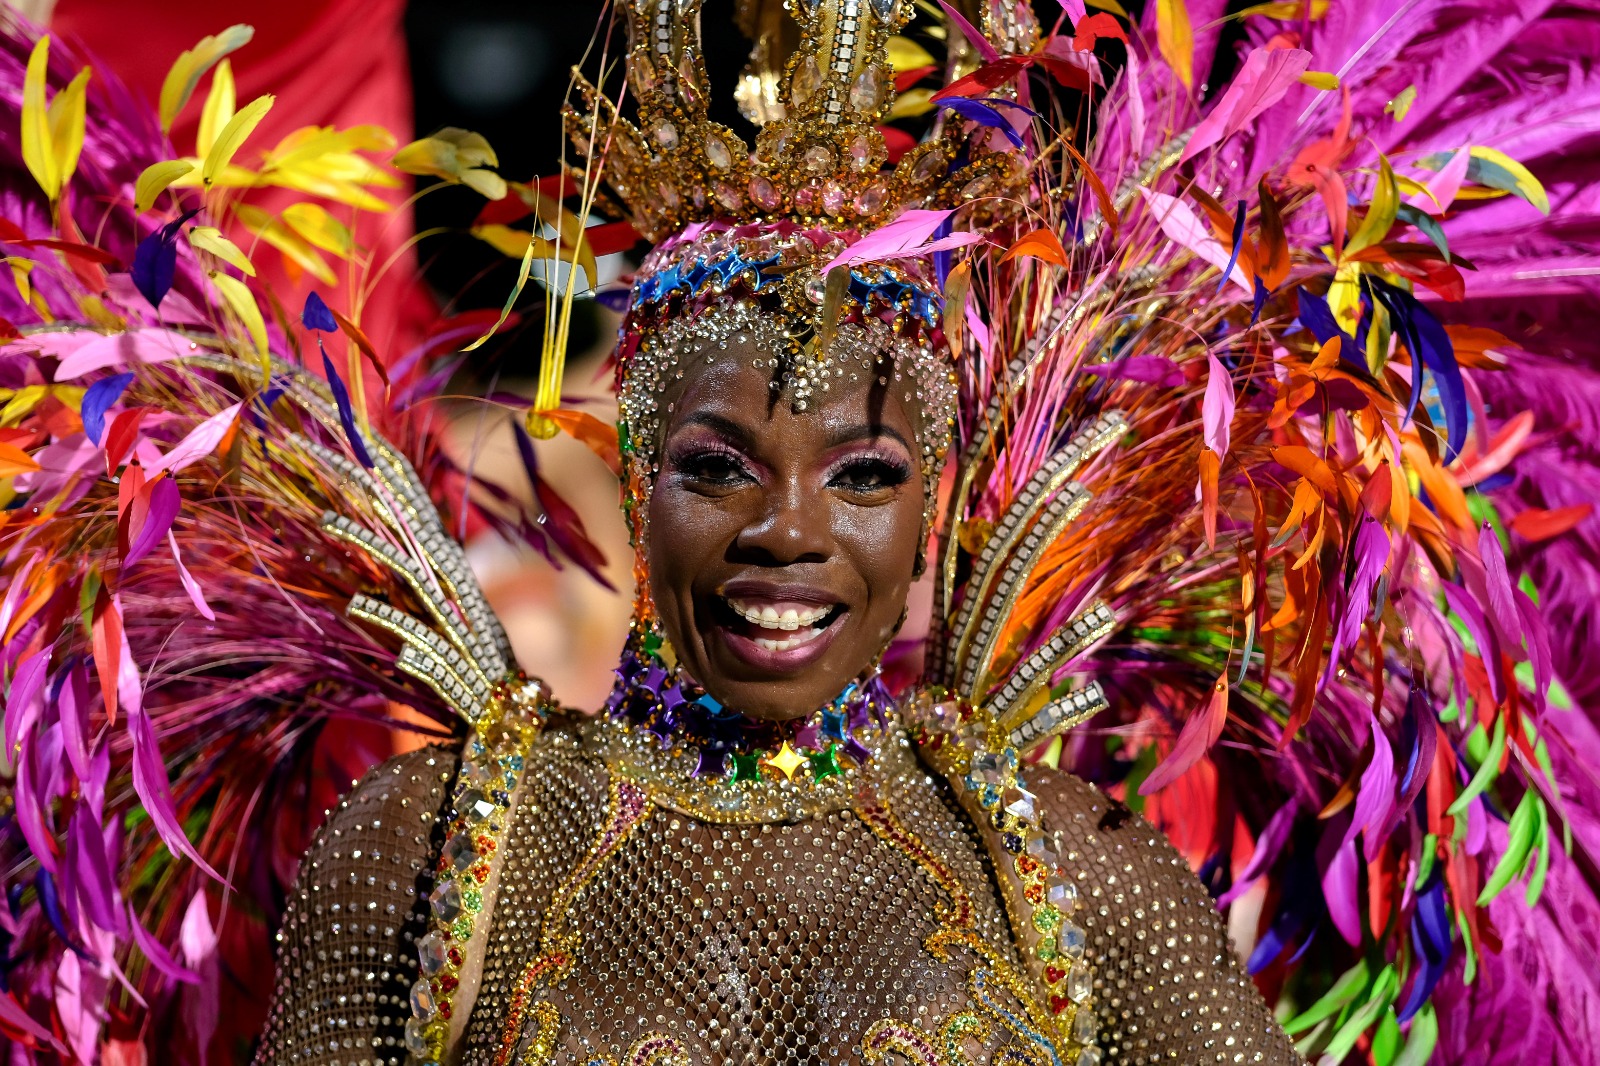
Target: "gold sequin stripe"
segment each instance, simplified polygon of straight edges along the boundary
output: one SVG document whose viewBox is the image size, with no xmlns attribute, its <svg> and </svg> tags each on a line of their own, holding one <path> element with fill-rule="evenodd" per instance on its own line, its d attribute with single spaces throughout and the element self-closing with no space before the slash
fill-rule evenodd
<svg viewBox="0 0 1600 1066">
<path fill-rule="evenodd" d="M 323 513 L 320 526 L 328 535 L 360 547 L 406 583 L 428 610 L 442 633 L 476 664 L 475 641 L 460 617 L 452 610 L 449 602 L 442 599 L 442 590 L 429 588 L 424 574 L 412 561 L 399 555 L 393 547 L 381 541 L 373 532 L 346 516 L 338 515 L 330 511 Z"/>
<path fill-rule="evenodd" d="M 973 902 L 960 881 L 944 862 L 916 836 L 903 826 L 878 791 L 871 784 L 863 782 L 856 792 L 854 811 L 876 836 L 917 863 L 948 899 L 936 909 L 936 917 L 942 922 L 955 927 L 969 929 L 973 926 L 975 911 Z"/>
<path fill-rule="evenodd" d="M 991 398 L 983 415 L 978 421 L 972 439 L 963 450 L 958 463 L 958 482 L 950 497 L 945 526 L 947 534 L 942 547 L 943 552 L 940 563 L 940 580 L 935 583 L 935 618 L 943 624 L 949 602 L 954 593 L 959 540 L 955 534 L 962 506 L 967 501 L 982 465 L 981 456 L 992 440 L 1004 405 L 1015 395 L 1015 389 L 1021 386 L 1026 369 L 1026 353 L 1019 353 L 1008 365 L 1001 381 L 1014 384 L 1012 388 L 999 391 Z"/>
<path fill-rule="evenodd" d="M 325 511 L 321 521 L 325 531 L 371 552 L 411 586 L 446 632 L 486 678 L 506 674 L 510 646 L 470 577 L 460 548 L 438 526 L 436 513 L 409 463 L 382 438 L 372 437 L 366 440 L 406 484 L 389 487 L 414 521 L 428 533 L 422 538 L 400 525 L 391 501 L 380 497 L 375 479 L 353 461 L 294 432 L 287 433 L 278 448 L 284 458 L 311 456 L 362 487 L 383 522 L 394 528 L 412 547 L 420 546 L 431 575 L 448 588 L 426 589 L 422 574 L 388 550 L 355 519 Z M 272 359 L 273 378 L 283 383 L 284 394 L 335 436 L 344 432 L 325 385 L 279 359 Z M 253 379 L 258 376 L 256 368 L 226 357 L 207 355 L 186 358 L 188 364 Z M 403 668 L 431 685 L 434 672 L 413 660 Z M 465 629 L 453 611 L 460 610 L 472 628 Z M 451 695 L 441 691 L 440 696 L 453 703 Z"/>
<path fill-rule="evenodd" d="M 1044 552 L 1082 512 L 1090 498 L 1090 492 L 1074 481 L 1050 500 L 1037 520 L 1029 525 L 993 587 L 976 592 L 964 601 L 952 649 L 952 661 L 962 664 L 958 691 L 976 699 L 981 693 L 977 684 L 987 673 L 1006 620 Z"/>
<path fill-rule="evenodd" d="M 995 564 L 1011 555 L 1028 531 L 1036 526 L 1041 508 L 1047 511 L 1047 521 L 1054 516 L 1055 510 L 1065 506 L 1057 497 L 1083 465 L 1127 427 L 1120 414 L 1109 413 L 1078 433 L 1039 468 L 1016 497 L 992 532 L 975 560 L 962 605 L 953 629 L 956 634 L 964 634 L 978 604 L 987 602 Z M 955 661 L 962 661 L 957 647 Z"/>
<path fill-rule="evenodd" d="M 1050 483 L 1056 480 L 1051 474 L 1074 468 L 1065 452 L 1060 452 L 1023 489 L 996 527 L 990 533 L 973 563 L 960 606 L 957 610 L 946 638 L 945 654 L 958 656 L 954 661 L 959 662 L 960 649 L 954 639 L 966 633 L 979 604 L 987 601 L 993 579 L 996 561 L 1007 557 L 1015 548 L 1017 543 L 1032 526 L 1038 507 L 1050 499 L 1057 508 L 1065 505 L 1052 500 L 1063 485 Z"/>
<path fill-rule="evenodd" d="M 473 665 L 433 630 L 411 615 L 389 605 L 358 594 L 346 609 L 349 616 L 400 637 L 404 644 L 398 664 L 401 669 L 429 685 L 469 722 L 476 722 L 486 710 L 488 689 L 481 684 L 469 684 L 468 677 L 477 680 L 474 674 L 463 675 L 463 669 Z"/>
<path fill-rule="evenodd" d="M 472 630 L 475 648 L 491 677 L 504 674 L 514 659 L 508 637 L 490 607 L 473 575 L 464 550 L 455 538 L 446 532 L 428 493 L 408 459 L 381 437 L 373 441 L 377 454 L 390 464 L 407 486 L 406 498 L 419 528 L 426 531 L 421 540 L 422 546 L 437 569 L 455 587 L 458 606 L 462 609 Z"/>
<path fill-rule="evenodd" d="M 466 650 L 484 666 L 486 677 L 499 677 L 508 671 L 510 644 L 472 580 L 462 548 L 444 532 L 428 496 L 409 461 L 381 437 L 366 437 L 372 451 L 386 462 L 404 486 L 383 480 L 417 526 L 429 534 L 418 540 L 433 571 L 450 588 L 443 590 L 451 603 L 461 608 L 474 632 L 465 634 Z M 273 379 L 283 384 L 285 394 L 337 438 L 344 432 L 327 385 L 277 357 L 270 359 Z M 372 476 L 347 457 L 290 431 L 283 439 L 288 455 L 296 450 L 311 456 L 362 486 L 384 522 L 400 530 L 389 502 L 379 496 Z M 216 353 L 185 357 L 184 363 L 249 379 L 259 378 L 258 367 Z M 431 611 L 439 611 L 434 596 L 426 595 Z M 408 539 L 416 535 L 415 530 L 401 531 Z"/>
<path fill-rule="evenodd" d="M 1117 622 L 1113 613 L 1105 604 L 1097 601 L 1086 610 L 1065 623 L 1025 660 L 1010 671 L 1005 684 L 989 699 L 987 708 L 1002 731 L 1009 732 L 1020 726 L 1038 704 L 1040 696 L 1050 688 L 1053 674 L 1111 632 Z"/>
<path fill-rule="evenodd" d="M 513 1060 L 526 1021 L 535 1005 L 533 997 L 539 985 L 556 983 L 570 970 L 582 941 L 581 934 L 568 928 L 572 918 L 571 908 L 579 892 L 600 870 L 637 827 L 646 821 L 654 809 L 644 788 L 625 778 L 614 776 L 610 785 L 607 816 L 599 834 L 585 856 L 552 895 L 541 931 L 540 953 L 525 966 L 511 992 L 494 1062 L 495 1066 L 508 1066 Z M 549 1058 L 525 1057 L 520 1066 L 543 1066 Z"/>
<path fill-rule="evenodd" d="M 458 546 L 442 529 L 435 511 L 400 455 L 381 443 L 374 446 L 376 452 L 386 463 L 368 470 L 347 456 L 295 433 L 288 437 L 298 447 L 339 472 L 341 476 L 365 489 L 380 519 L 428 561 L 447 599 L 459 605 L 477 630 L 478 607 L 488 614 Z M 497 676 L 505 671 L 505 663 L 492 650 L 475 643 L 473 653 L 486 661 L 486 675 Z"/>
<path fill-rule="evenodd" d="M 1109 709 L 1109 702 L 1100 683 L 1094 681 L 1083 687 L 1048 703 L 1009 735 L 1010 743 L 1019 749 L 1030 749 L 1046 738 L 1062 734 Z"/>
</svg>

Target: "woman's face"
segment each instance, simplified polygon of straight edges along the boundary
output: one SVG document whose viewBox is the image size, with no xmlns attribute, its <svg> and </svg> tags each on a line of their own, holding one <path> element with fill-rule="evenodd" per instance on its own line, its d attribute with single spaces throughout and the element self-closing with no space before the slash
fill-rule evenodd
<svg viewBox="0 0 1600 1066">
<path fill-rule="evenodd" d="M 666 422 L 658 476 L 649 503 L 648 559 L 652 596 L 682 666 L 720 702 L 758 719 L 785 720 L 805 716 L 832 698 L 873 662 L 899 625 L 920 552 L 924 496 L 911 412 L 899 382 L 879 386 L 876 376 L 861 372 L 859 385 L 833 378 L 831 390 L 814 394 L 808 410 L 796 414 L 787 396 L 773 399 L 771 371 L 749 365 L 764 353 L 731 345 L 711 364 L 686 365 L 686 384 Z"/>
</svg>

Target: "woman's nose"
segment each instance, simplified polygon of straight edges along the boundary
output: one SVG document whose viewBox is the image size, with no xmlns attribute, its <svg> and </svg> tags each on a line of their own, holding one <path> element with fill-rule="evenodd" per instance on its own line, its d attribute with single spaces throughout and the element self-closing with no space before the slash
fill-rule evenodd
<svg viewBox="0 0 1600 1066">
<path fill-rule="evenodd" d="M 735 542 L 735 548 L 743 554 L 762 556 L 758 561 L 773 565 L 825 561 L 831 554 L 832 539 L 827 501 L 801 484 L 800 478 L 787 478 L 773 484 L 764 495 L 762 511 L 741 530 Z"/>
</svg>

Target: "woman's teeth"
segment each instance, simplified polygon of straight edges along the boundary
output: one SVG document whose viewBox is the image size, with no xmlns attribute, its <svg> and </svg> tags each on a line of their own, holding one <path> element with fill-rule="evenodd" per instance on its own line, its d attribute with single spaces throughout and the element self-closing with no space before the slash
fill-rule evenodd
<svg viewBox="0 0 1600 1066">
<path fill-rule="evenodd" d="M 752 638 L 755 644 L 764 649 L 777 652 L 787 651 L 801 646 L 815 639 L 823 630 L 808 628 L 797 633 L 794 637 L 786 639 L 771 639 L 760 637 Z"/>
<path fill-rule="evenodd" d="M 832 607 L 804 608 L 787 607 L 781 610 L 772 605 L 757 605 L 730 599 L 726 601 L 734 612 L 747 621 L 763 629 L 793 631 L 811 627 L 832 612 Z"/>
<path fill-rule="evenodd" d="M 787 606 L 781 607 L 769 604 L 759 604 L 728 599 L 727 604 L 737 615 L 770 636 L 752 635 L 750 639 L 758 646 L 766 650 L 780 652 L 791 650 L 812 641 L 825 630 L 816 626 L 834 612 L 832 607 Z"/>
</svg>

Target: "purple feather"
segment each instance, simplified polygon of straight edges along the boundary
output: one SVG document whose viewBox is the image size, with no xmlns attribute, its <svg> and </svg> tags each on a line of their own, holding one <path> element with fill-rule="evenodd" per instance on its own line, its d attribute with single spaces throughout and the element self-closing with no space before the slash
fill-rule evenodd
<svg viewBox="0 0 1600 1066">
<path fill-rule="evenodd" d="M 69 822 L 65 860 L 72 867 L 75 898 L 80 902 L 82 913 L 95 925 L 102 929 L 118 931 L 123 914 L 113 872 L 113 860 L 106 854 L 105 841 L 87 806 L 80 808 Z"/>
<path fill-rule="evenodd" d="M 317 292 L 311 291 L 307 295 L 301 317 L 302 324 L 307 328 L 316 331 L 333 333 L 338 331 L 338 325 L 329 308 Z"/>
<path fill-rule="evenodd" d="M 342 425 L 353 452 L 360 463 L 370 469 L 374 466 L 356 421 L 347 389 L 319 339 L 319 348 L 321 348 L 325 372 L 330 388 L 333 393 Z"/>
<path fill-rule="evenodd" d="M 182 226 L 199 213 L 196 209 L 187 212 L 149 235 L 139 242 L 132 262 L 131 275 L 135 285 L 152 307 L 159 309 L 161 303 L 173 285 L 176 273 L 178 255 L 177 240 Z"/>
<path fill-rule="evenodd" d="M 177 515 L 181 504 L 181 492 L 171 475 L 158 478 L 151 486 L 149 506 L 144 523 L 131 544 L 122 564 L 124 569 L 130 568 L 159 544 L 165 538 Z"/>
<path fill-rule="evenodd" d="M 34 879 L 38 899 L 42 910 L 51 926 L 60 938 L 75 952 L 82 952 L 82 948 L 70 934 L 63 910 L 56 880 L 48 870 L 41 867 L 37 872 Z"/>
<path fill-rule="evenodd" d="M 131 708 L 128 714 L 128 727 L 132 737 L 133 785 L 159 836 L 173 854 L 183 856 L 214 880 L 225 882 L 224 878 L 208 864 L 187 838 L 176 814 L 166 768 L 148 715 L 140 708 Z"/>
<path fill-rule="evenodd" d="M 1245 222 L 1246 204 L 1245 200 L 1238 200 L 1231 236 L 1231 252 L 1226 268 L 1222 271 L 1217 290 L 1219 295 L 1231 277 L 1238 262 L 1245 230 Z"/>
<path fill-rule="evenodd" d="M 1430 704 L 1428 694 L 1419 686 L 1413 685 L 1408 696 L 1406 713 L 1402 719 L 1402 746 L 1408 753 L 1406 768 L 1401 779 L 1395 809 L 1402 813 L 1410 809 L 1420 795 L 1433 766 L 1437 745 L 1436 715 Z"/>
<path fill-rule="evenodd" d="M 1419 893 L 1411 921 L 1411 936 L 1415 958 L 1421 965 L 1415 970 L 1409 994 L 1396 1016 L 1401 1025 L 1410 1020 L 1428 999 L 1447 969 L 1454 947 L 1442 878 L 1435 875 L 1426 889 Z"/>
<path fill-rule="evenodd" d="M 128 921 L 133 939 L 141 951 L 157 970 L 172 980 L 189 984 L 196 984 L 200 981 L 198 975 L 183 966 L 174 957 L 155 937 L 146 930 L 136 915 L 129 912 Z"/>
<path fill-rule="evenodd" d="M 1015 147 L 1022 148 L 1024 144 L 1022 137 L 1013 129 L 1011 122 L 992 105 L 1002 101 L 973 99 L 961 97 L 950 97 L 937 101 L 938 106 L 948 109 L 977 124 L 1002 131 Z"/>
<path fill-rule="evenodd" d="M 1335 336 L 1344 338 L 1343 349 L 1353 348 L 1354 339 L 1340 328 L 1324 298 L 1301 286 L 1297 291 L 1299 322 L 1312 332 L 1319 344 L 1325 344 Z"/>
<path fill-rule="evenodd" d="M 1299 813 L 1298 805 L 1292 802 L 1279 808 L 1257 837 L 1255 851 L 1232 885 L 1217 901 L 1218 909 L 1225 908 L 1246 891 L 1275 864 L 1289 840 Z"/>
<path fill-rule="evenodd" d="M 38 699 L 48 672 L 51 648 L 47 646 L 21 660 L 14 671 L 10 689 L 6 695 L 4 722 L 4 741 L 7 752 L 16 751 L 24 736 L 30 732 L 43 707 L 42 701 Z"/>
<path fill-rule="evenodd" d="M 93 443 L 99 444 L 104 431 L 106 411 L 117 402 L 134 377 L 133 373 L 121 373 L 96 381 L 85 390 L 80 411 L 85 433 Z"/>
<path fill-rule="evenodd" d="M 1412 391 L 1408 411 L 1414 411 L 1420 398 L 1423 369 L 1430 371 L 1443 407 L 1447 432 L 1444 460 L 1447 464 L 1456 457 L 1465 441 L 1469 415 L 1465 389 L 1451 340 L 1438 319 L 1411 294 L 1369 275 L 1363 275 L 1363 282 L 1375 298 L 1384 305 L 1412 357 Z"/>
</svg>

